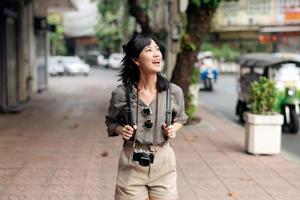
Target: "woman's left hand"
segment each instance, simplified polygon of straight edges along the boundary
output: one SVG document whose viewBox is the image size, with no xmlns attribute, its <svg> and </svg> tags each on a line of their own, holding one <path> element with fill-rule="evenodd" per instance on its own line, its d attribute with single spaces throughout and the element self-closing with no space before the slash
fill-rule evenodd
<svg viewBox="0 0 300 200">
<path fill-rule="evenodd" d="M 175 138 L 176 136 L 176 131 L 173 125 L 169 125 L 168 127 L 165 123 L 161 126 L 163 127 L 164 135 L 165 135 L 169 138 Z"/>
</svg>

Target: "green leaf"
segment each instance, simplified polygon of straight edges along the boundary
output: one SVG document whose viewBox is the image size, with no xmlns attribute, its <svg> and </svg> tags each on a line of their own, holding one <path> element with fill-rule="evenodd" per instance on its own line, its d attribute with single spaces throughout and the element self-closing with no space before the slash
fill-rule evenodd
<svg viewBox="0 0 300 200">
<path fill-rule="evenodd" d="M 191 3 L 195 4 L 200 7 L 201 3 L 201 0 L 191 0 Z"/>
<path fill-rule="evenodd" d="M 270 114 L 273 112 L 273 108 L 275 103 L 276 90 L 275 86 L 275 82 L 272 80 L 270 80 L 265 77 L 261 77 L 258 81 L 255 81 L 251 83 L 250 89 L 250 93 L 251 111 L 256 114 Z"/>
</svg>

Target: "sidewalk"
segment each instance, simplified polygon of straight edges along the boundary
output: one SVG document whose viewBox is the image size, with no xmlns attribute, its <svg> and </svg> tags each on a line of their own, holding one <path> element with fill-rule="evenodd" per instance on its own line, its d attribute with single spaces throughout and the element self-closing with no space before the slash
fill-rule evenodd
<svg viewBox="0 0 300 200">
<path fill-rule="evenodd" d="M 14 115 L 0 115 L 0 200 L 112 200 L 117 169 L 118 158 L 122 145 L 121 138 L 108 138 L 104 124 L 104 116 L 106 112 L 111 91 L 115 84 L 113 80 L 117 79 L 110 72 L 103 70 L 95 70 L 91 77 L 71 77 L 50 79 L 50 89 L 38 95 L 25 107 L 27 107 L 22 113 Z M 178 187 L 181 200 L 300 200 L 300 165 L 288 161 L 281 156 L 253 156 L 244 152 L 244 137 L 243 128 L 225 120 L 204 108 L 200 108 L 200 114 L 203 119 L 201 123 L 196 125 L 185 126 L 172 142 L 177 156 L 178 176 Z"/>
</svg>

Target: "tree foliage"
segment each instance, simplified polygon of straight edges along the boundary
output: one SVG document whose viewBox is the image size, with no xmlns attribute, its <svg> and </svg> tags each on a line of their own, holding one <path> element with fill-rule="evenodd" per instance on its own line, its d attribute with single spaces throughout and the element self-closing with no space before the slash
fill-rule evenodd
<svg viewBox="0 0 300 200">
<path fill-rule="evenodd" d="M 121 0 L 98 0 L 98 5 L 99 11 L 101 18 L 96 28 L 97 30 L 97 35 L 101 42 L 101 47 L 110 49 L 117 50 L 123 40 L 125 40 L 131 36 L 134 32 L 138 30 L 136 26 L 134 31 L 134 21 L 138 24 L 141 29 L 140 31 L 143 33 L 151 33 L 155 35 L 158 39 L 163 51 L 165 46 L 166 34 L 163 30 L 159 30 L 158 32 L 154 32 L 150 22 L 153 17 L 153 6 L 159 2 L 156 0 L 129 0 L 125 1 Z"/>
<path fill-rule="evenodd" d="M 65 55 L 66 53 L 66 49 L 64 37 L 64 31 L 61 20 L 61 16 L 59 14 L 55 13 L 51 14 L 50 14 L 47 19 L 49 25 L 54 25 L 56 28 L 55 32 L 50 32 L 49 34 L 51 49 L 51 54 L 54 55 Z"/>
<path fill-rule="evenodd" d="M 113 13 L 108 12 L 105 16 L 101 17 L 103 18 L 103 21 L 98 23 L 96 29 L 97 36 L 100 38 L 101 47 L 106 48 L 108 48 L 114 51 L 117 51 L 121 41 L 122 41 L 123 35 L 121 30 L 118 25 L 117 19 L 117 15 L 111 14 Z M 105 21 L 105 23 L 102 22 Z"/>
<path fill-rule="evenodd" d="M 201 7 L 202 4 L 207 4 L 212 8 L 217 7 L 221 0 L 189 0 L 189 3 L 191 3 L 195 4 L 199 7 Z"/>
<path fill-rule="evenodd" d="M 129 33 L 133 32 L 133 24 L 132 20 L 126 11 L 127 10 L 127 6 L 126 2 L 119 0 L 98 0 L 98 9 L 101 17 L 96 27 L 97 36 L 99 37 L 100 41 L 101 48 L 105 49 L 109 49 L 113 51 L 119 51 L 120 46 L 123 39 L 127 37 Z"/>
<path fill-rule="evenodd" d="M 222 60 L 226 61 L 231 62 L 237 61 L 240 56 L 240 52 L 232 48 L 229 45 L 225 44 L 221 45 L 223 46 L 215 46 L 212 44 L 206 41 L 202 43 L 201 51 L 211 51 L 213 54 L 218 60 Z"/>
</svg>

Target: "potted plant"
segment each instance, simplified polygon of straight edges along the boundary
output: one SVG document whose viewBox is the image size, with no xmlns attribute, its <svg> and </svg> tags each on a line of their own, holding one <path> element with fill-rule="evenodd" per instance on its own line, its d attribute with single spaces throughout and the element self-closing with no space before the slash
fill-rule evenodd
<svg viewBox="0 0 300 200">
<path fill-rule="evenodd" d="M 251 105 L 250 112 L 245 113 L 245 119 L 246 137 L 245 144 L 247 152 L 254 154 L 276 154 L 280 153 L 281 147 L 281 138 L 283 119 L 282 115 L 273 111 L 273 108 L 275 101 L 276 90 L 274 81 L 270 80 L 265 77 L 261 77 L 258 81 L 251 82 L 250 91 L 250 101 Z"/>
</svg>

